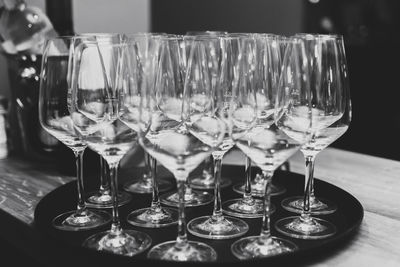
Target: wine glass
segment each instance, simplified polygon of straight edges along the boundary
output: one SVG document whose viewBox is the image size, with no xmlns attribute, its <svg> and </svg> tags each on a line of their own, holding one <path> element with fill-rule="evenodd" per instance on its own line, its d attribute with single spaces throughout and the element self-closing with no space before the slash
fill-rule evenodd
<svg viewBox="0 0 400 267">
<path fill-rule="evenodd" d="M 83 246 L 89 248 L 127 256 L 133 256 L 146 250 L 151 244 L 151 238 L 145 233 L 133 230 L 123 229 L 120 223 L 118 208 L 118 168 L 121 158 L 131 149 L 137 146 L 137 134 L 123 123 L 119 118 L 120 100 L 123 94 L 121 88 L 124 82 L 121 73 L 125 65 L 122 55 L 126 45 L 101 42 L 94 42 L 88 43 L 84 42 L 76 47 L 72 77 L 72 99 L 71 104 L 73 111 L 73 121 L 75 129 L 79 132 L 90 148 L 103 157 L 108 162 L 111 180 L 111 193 L 113 201 L 111 229 L 90 236 L 83 242 Z"/>
<path fill-rule="evenodd" d="M 263 198 L 265 193 L 264 191 L 265 187 L 264 181 L 265 181 L 262 173 L 257 173 L 252 181 L 249 181 L 251 176 L 251 162 L 250 158 L 246 155 L 246 165 L 245 169 L 246 177 L 246 182 L 243 184 L 238 184 L 234 185 L 232 189 L 236 192 L 240 194 L 245 194 L 246 189 L 246 185 L 248 185 L 247 191 L 251 191 L 251 195 L 257 197 Z M 255 34 L 256 37 L 268 38 L 272 44 L 271 49 L 275 50 L 274 55 L 275 59 L 278 64 L 278 74 L 280 71 L 280 66 L 284 52 L 285 47 L 286 43 L 286 38 L 285 36 L 268 33 L 264 33 L 262 34 Z M 283 194 L 286 192 L 286 188 L 281 185 L 276 183 L 273 180 L 270 185 L 270 195 L 275 196 Z"/>
<path fill-rule="evenodd" d="M 224 122 L 214 111 L 221 103 L 219 99 L 215 98 L 211 89 L 209 73 L 207 66 L 209 62 L 206 56 L 206 48 L 202 42 L 196 42 L 191 49 L 186 72 L 182 64 L 181 53 L 179 46 L 180 37 L 168 37 L 161 40 L 160 58 L 155 87 L 156 91 L 142 94 L 142 106 L 141 117 L 143 121 L 139 141 L 145 150 L 155 158 L 175 176 L 177 184 L 179 197 L 179 212 L 178 235 L 176 240 L 162 243 L 155 246 L 148 253 L 148 258 L 175 261 L 215 261 L 217 257 L 215 250 L 211 247 L 201 242 L 193 241 L 188 241 L 186 230 L 184 192 L 186 182 L 190 173 L 222 142 L 226 127 Z M 183 73 L 187 76 L 184 80 Z"/>
<path fill-rule="evenodd" d="M 261 233 L 257 236 L 249 236 L 241 239 L 233 243 L 231 247 L 231 251 L 237 258 L 242 259 L 260 258 L 290 252 L 296 250 L 297 246 L 289 240 L 283 239 L 272 235 L 270 225 L 271 205 L 271 192 L 270 187 L 275 170 L 296 152 L 300 149 L 300 144 L 288 136 L 283 132 L 274 124 L 275 102 L 278 93 L 279 61 L 279 54 L 276 49 L 274 39 L 264 36 L 258 35 L 256 39 L 257 41 L 256 58 L 256 84 L 255 88 L 257 116 L 257 124 L 244 135 L 238 135 L 233 131 L 232 138 L 236 141 L 236 145 L 261 169 L 263 173 L 265 189 L 264 190 Z M 234 112 L 232 117 L 235 118 Z"/>
<path fill-rule="evenodd" d="M 190 177 L 189 179 L 190 187 L 196 189 L 200 189 L 207 190 L 214 189 L 215 185 L 214 186 L 213 165 L 213 157 L 211 156 L 205 160 L 201 173 L 199 175 Z M 185 38 L 189 43 L 192 38 L 201 36 L 201 37 L 205 38 L 208 36 L 214 37 L 223 36 L 229 33 L 223 31 L 187 31 Z M 217 62 L 213 62 L 211 70 L 212 80 L 211 84 L 215 89 L 216 82 L 219 74 L 219 70 Z M 221 177 L 220 183 L 220 187 L 223 188 L 227 187 L 231 184 L 231 180 L 224 177 Z M 210 42 L 210 46 L 214 44 L 213 42 Z M 216 48 L 210 47 L 211 50 Z"/>
<path fill-rule="evenodd" d="M 159 53 L 160 36 L 142 35 L 131 36 L 131 37 L 126 43 L 128 48 L 124 50 L 125 68 L 122 74 L 124 79 L 122 104 L 120 114 L 120 119 L 129 127 L 139 133 L 139 120 L 140 96 L 143 91 L 149 90 L 155 86 L 155 72 L 157 68 Z M 158 182 L 156 178 L 156 160 L 149 155 L 150 161 L 150 165 L 152 176 L 152 199 L 150 207 L 138 209 L 133 211 L 128 214 L 127 219 L 128 223 L 138 226 L 152 228 L 157 228 L 169 226 L 178 222 L 178 213 L 176 209 L 166 208 L 161 206 L 158 194 Z"/>
<path fill-rule="evenodd" d="M 206 205 L 210 203 L 214 200 L 214 196 L 210 193 L 205 191 L 192 189 L 192 186 L 188 179 L 185 183 L 185 193 L 184 198 L 185 202 L 185 206 L 190 207 L 194 207 Z M 181 35 L 175 35 L 178 39 L 179 43 L 179 47 L 181 58 L 179 59 L 182 67 L 183 78 L 186 76 L 186 72 L 188 60 L 190 53 L 191 42 L 192 38 L 186 38 Z M 160 196 L 160 202 L 168 206 L 179 207 L 179 196 L 178 192 L 170 192 L 164 194 Z M 174 37 L 174 34 L 169 36 Z M 201 38 L 208 38 L 205 36 Z M 214 49 L 211 46 L 210 49 Z"/>
<path fill-rule="evenodd" d="M 110 185 L 110 175 L 109 177 L 107 162 L 99 155 L 100 165 L 100 185 L 98 190 L 89 192 L 86 195 L 85 201 L 87 206 L 91 208 L 111 208 L 113 204 L 112 203 L 112 199 Z M 117 33 L 82 33 L 75 36 L 75 45 L 82 42 L 89 41 L 93 41 L 119 44 L 122 40 L 122 35 Z M 130 202 L 132 198 L 130 194 L 123 191 L 119 190 L 118 195 L 119 200 L 118 202 L 120 206 L 124 205 Z"/>
<path fill-rule="evenodd" d="M 290 43 L 287 48 L 280 81 L 280 106 L 283 106 L 277 120 L 278 127 L 295 140 L 308 145 L 318 144 L 316 136 L 323 131 L 330 136 L 328 132 L 336 131 L 328 128 L 343 116 L 346 105 L 347 97 L 341 65 L 343 63 L 341 49 L 333 39 L 318 37 L 313 45 L 308 45 L 304 38 L 293 38 L 294 42 Z M 311 216 L 310 208 L 311 177 L 314 159 L 319 150 L 302 150 L 306 163 L 306 175 L 303 210 L 300 216 L 293 216 L 281 219 L 274 224 L 278 231 L 289 236 L 302 239 L 320 239 L 335 235 L 336 227 L 329 221 Z M 297 71 L 299 62 L 309 69 L 308 75 Z M 304 52 L 296 52 L 300 46 L 296 43 L 301 44 Z M 299 79 L 300 74 L 308 79 L 307 84 L 304 79 Z"/>
<path fill-rule="evenodd" d="M 255 34 L 254 37 L 256 41 L 255 50 L 255 73 L 256 77 L 255 82 L 255 90 L 257 99 L 258 115 L 257 125 L 250 132 L 245 138 L 248 142 L 255 141 L 254 146 L 259 145 L 257 142 L 258 140 L 249 135 L 256 134 L 257 138 L 261 136 L 258 132 L 265 128 L 270 126 L 272 119 L 268 116 L 272 113 L 274 106 L 274 98 L 276 95 L 276 89 L 278 85 L 279 77 L 279 69 L 281 65 L 281 58 L 278 43 L 274 35 L 266 34 Z M 242 198 L 226 200 L 222 205 L 224 213 L 233 216 L 247 218 L 254 218 L 263 217 L 264 211 L 264 201 L 261 199 L 255 199 L 252 194 L 251 181 L 251 175 L 250 171 L 251 163 L 254 159 L 244 151 L 246 156 L 246 164 L 245 171 L 246 175 L 245 190 Z M 270 204 L 269 212 L 272 214 L 275 210 L 275 206 Z M 262 181 L 260 183 L 265 187 L 265 178 L 261 173 Z M 237 145 L 239 148 L 243 146 L 242 142 L 238 142 Z M 271 131 L 265 132 L 266 139 Z M 244 147 L 252 147 L 253 145 L 250 143 Z M 260 192 L 265 192 L 265 188 L 261 188 Z M 266 149 L 267 156 L 271 153 Z"/>
<path fill-rule="evenodd" d="M 53 38 L 46 41 L 44 49 L 40 82 L 39 103 L 39 119 L 41 124 L 44 129 L 68 147 L 74 152 L 76 163 L 77 186 L 78 196 L 77 209 L 63 213 L 53 219 L 53 226 L 59 229 L 69 231 L 77 231 L 91 229 L 102 226 L 111 221 L 111 216 L 107 213 L 103 211 L 94 211 L 87 209 L 84 199 L 83 172 L 83 155 L 87 145 L 74 130 L 70 111 L 68 105 L 69 100 L 70 80 L 69 72 L 71 65 L 70 56 L 70 49 L 73 43 L 73 37 L 63 36 L 61 37 Z"/>
<path fill-rule="evenodd" d="M 231 35 L 224 37 L 220 40 L 214 40 L 221 43 L 221 51 L 219 54 L 213 53 L 209 56 L 218 56 L 222 58 L 217 61 L 222 63 L 219 83 L 215 91 L 222 96 L 223 103 L 220 110 L 215 111 L 226 117 L 227 127 L 230 127 L 230 117 L 226 114 L 230 108 L 231 98 L 235 97 L 235 86 L 239 87 L 238 95 L 245 94 L 250 100 L 252 96 L 250 92 L 242 92 L 240 89 L 254 90 L 254 66 L 252 65 L 255 58 L 255 41 L 251 36 Z M 219 183 L 221 172 L 222 159 L 225 153 L 234 146 L 234 142 L 227 128 L 223 141 L 212 154 L 214 161 L 215 196 L 214 207 L 212 215 L 199 217 L 192 219 L 188 224 L 188 231 L 192 234 L 203 238 L 212 239 L 226 239 L 238 237 L 245 234 L 249 228 L 246 222 L 240 219 L 223 215 L 221 201 L 221 197 Z M 248 103 L 239 103 L 238 105 L 243 108 L 238 111 L 243 116 L 251 116 L 251 111 L 245 108 Z M 250 114 L 245 114 L 246 110 Z M 207 41 L 202 40 L 203 43 Z"/>
<path fill-rule="evenodd" d="M 154 189 L 153 182 L 155 178 L 153 175 L 156 173 L 156 163 L 146 151 L 143 151 L 144 155 L 144 166 L 145 172 L 137 179 L 133 179 L 123 185 L 123 189 L 128 192 L 132 193 L 147 194 L 152 194 Z M 147 39 L 154 37 L 167 36 L 168 34 L 161 32 L 154 32 L 150 33 L 126 33 L 123 38 L 125 42 L 129 42 L 138 38 L 139 37 Z M 157 190 L 160 192 L 168 191 L 174 186 L 170 181 L 163 179 L 158 179 L 157 184 Z"/>
<path fill-rule="evenodd" d="M 318 131 L 310 142 L 303 145 L 301 149 L 304 155 L 313 154 L 313 159 L 311 162 L 309 177 L 311 190 L 310 191 L 310 213 L 314 215 L 324 215 L 332 213 L 337 210 L 337 205 L 330 200 L 316 197 L 314 193 L 314 165 L 315 159 L 319 152 L 323 150 L 346 132 L 351 122 L 351 105 L 348 81 L 347 65 L 344 50 L 344 46 L 343 37 L 340 35 L 317 35 L 302 33 L 304 34 L 296 34 L 297 37 L 303 38 L 308 46 L 315 45 L 316 41 L 315 38 L 323 38 L 329 40 L 329 42 L 333 42 L 337 43 L 337 49 L 341 56 L 339 56 L 340 64 L 343 73 L 342 76 L 344 80 L 343 87 L 344 85 L 344 93 L 348 95 L 343 116 L 337 121 L 325 129 Z M 284 199 L 281 204 L 286 210 L 297 213 L 301 213 L 303 209 L 304 196 L 294 196 L 289 198 Z"/>
</svg>

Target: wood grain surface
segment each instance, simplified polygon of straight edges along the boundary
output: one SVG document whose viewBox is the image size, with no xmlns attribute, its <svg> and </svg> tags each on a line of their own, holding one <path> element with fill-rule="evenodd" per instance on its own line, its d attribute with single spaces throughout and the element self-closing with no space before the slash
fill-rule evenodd
<svg viewBox="0 0 400 267">
<path fill-rule="evenodd" d="M 317 156 L 315 168 L 315 177 L 333 184 L 345 190 L 355 196 L 363 205 L 365 212 L 364 219 L 358 232 L 351 241 L 328 257 L 317 259 L 308 266 L 400 266 L 400 177 L 400 162 L 332 148 L 327 148 Z M 63 175 L 45 164 L 40 164 L 13 158 L 0 160 L 0 209 L 16 218 L 30 227 L 33 222 L 33 216 L 35 207 L 42 197 L 59 186 L 75 178 Z M 298 153 L 290 159 L 290 167 L 293 172 L 304 174 L 304 161 L 302 155 Z M 222 163 L 244 165 L 244 155 L 237 151 L 232 151 L 225 156 Z M 315 194 L 318 196 L 317 188 Z"/>
</svg>

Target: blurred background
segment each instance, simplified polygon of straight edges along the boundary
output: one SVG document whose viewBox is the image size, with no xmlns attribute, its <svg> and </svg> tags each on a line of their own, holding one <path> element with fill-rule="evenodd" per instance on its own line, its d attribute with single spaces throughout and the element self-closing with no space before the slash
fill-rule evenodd
<svg viewBox="0 0 400 267">
<path fill-rule="evenodd" d="M 63 35 L 87 32 L 117 32 L 126 33 L 151 31 L 183 34 L 188 31 L 217 30 L 232 32 L 266 32 L 285 35 L 289 35 L 299 32 L 322 33 L 336 33 L 344 35 L 350 78 L 353 109 L 353 119 L 348 131 L 331 146 L 339 148 L 392 159 L 400 160 L 400 122 L 400 113 L 398 105 L 400 49 L 400 1 L 395 0 L 224 0 L 58 0 L 25 0 L 28 5 L 37 6 L 46 12 L 58 34 Z M 14 89 L 11 85 L 7 58 L 3 53 L 0 57 L 0 95 L 10 98 Z"/>
</svg>

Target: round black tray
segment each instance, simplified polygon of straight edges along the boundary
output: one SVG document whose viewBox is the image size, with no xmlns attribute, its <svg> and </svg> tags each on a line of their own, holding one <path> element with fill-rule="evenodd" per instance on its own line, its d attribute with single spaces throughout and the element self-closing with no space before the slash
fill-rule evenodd
<svg viewBox="0 0 400 267">
<path fill-rule="evenodd" d="M 320 240 L 303 240 L 286 237 L 277 232 L 273 227 L 275 221 L 281 218 L 294 215 L 282 208 L 280 204 L 283 199 L 289 196 L 303 195 L 304 176 L 286 171 L 276 171 L 273 181 L 285 186 L 287 190 L 285 194 L 273 197 L 272 201 L 277 208 L 271 219 L 272 234 L 292 241 L 300 248 L 296 251 L 288 254 L 274 256 L 262 259 L 255 259 L 247 261 L 240 261 L 233 256 L 230 250 L 231 244 L 238 239 L 220 240 L 209 240 L 196 237 L 188 233 L 189 240 L 197 240 L 211 245 L 218 253 L 217 262 L 195 263 L 190 264 L 211 266 L 237 264 L 244 266 L 249 263 L 253 266 L 268 266 L 292 263 L 301 263 L 329 256 L 332 251 L 343 246 L 345 242 L 351 238 L 358 228 L 363 218 L 363 207 L 357 199 L 347 192 L 331 184 L 315 179 L 315 191 L 317 196 L 332 200 L 337 204 L 338 209 L 335 213 L 318 217 L 323 218 L 335 224 L 337 232 L 334 236 Z M 51 224 L 52 219 L 60 213 L 76 208 L 76 182 L 73 181 L 58 188 L 46 195 L 37 205 L 34 216 L 35 227 L 45 236 L 45 240 L 52 246 L 57 247 L 53 253 L 60 259 L 59 266 L 67 266 L 72 264 L 90 266 L 110 266 L 110 264 L 121 266 L 127 266 L 147 264 L 151 266 L 183 266 L 189 263 L 170 262 L 146 259 L 147 251 L 133 257 L 127 257 L 91 250 L 81 246 L 82 242 L 89 236 L 97 232 L 109 229 L 109 225 L 99 229 L 81 232 L 66 232 L 55 229 Z M 118 210 L 123 227 L 142 231 L 150 235 L 152 239 L 152 246 L 159 243 L 176 239 L 177 225 L 158 229 L 149 229 L 132 226 L 126 222 L 126 216 L 131 210 L 149 206 L 152 197 L 148 194 L 133 194 L 132 201 Z M 223 165 L 222 176 L 232 178 L 232 185 L 244 181 L 244 167 Z M 212 214 L 213 202 L 205 206 L 186 208 L 186 216 L 187 222 L 195 217 Z M 251 226 L 246 236 L 259 235 L 261 224 L 261 219 L 243 219 Z M 232 186 L 222 189 L 222 201 L 230 199 L 242 196 L 234 192 Z M 257 170 L 255 167 L 252 172 L 253 177 Z"/>
</svg>

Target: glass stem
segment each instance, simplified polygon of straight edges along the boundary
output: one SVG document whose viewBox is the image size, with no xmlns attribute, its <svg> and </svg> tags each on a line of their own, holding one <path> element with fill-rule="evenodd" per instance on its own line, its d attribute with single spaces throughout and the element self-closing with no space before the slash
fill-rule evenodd
<svg viewBox="0 0 400 267">
<path fill-rule="evenodd" d="M 112 218 L 111 233 L 118 235 L 121 231 L 122 229 L 120 225 L 118 209 L 118 163 L 111 163 L 113 164 L 109 164 L 110 172 L 111 192 L 113 206 L 112 207 Z"/>
<path fill-rule="evenodd" d="M 156 179 L 157 173 L 156 171 L 157 167 L 157 161 L 149 155 L 148 156 L 150 159 L 149 163 L 150 171 L 152 179 L 152 198 L 151 209 L 153 210 L 157 210 L 161 208 L 161 206 L 159 198 L 158 184 Z"/>
<path fill-rule="evenodd" d="M 81 149 L 83 150 L 76 150 L 74 151 L 76 166 L 77 185 L 78 197 L 77 209 L 76 213 L 80 215 L 81 214 L 83 214 L 86 210 L 84 195 L 83 172 L 83 156 L 85 149 Z"/>
<path fill-rule="evenodd" d="M 245 183 L 245 187 L 243 197 L 243 202 L 249 205 L 252 205 L 254 202 L 254 200 L 251 193 L 251 160 L 250 158 L 246 156 L 245 169 L 245 174 L 246 178 Z"/>
<path fill-rule="evenodd" d="M 314 160 L 313 160 L 311 173 L 310 184 L 310 204 L 311 206 L 311 202 L 312 204 L 314 199 L 315 201 L 314 188 L 314 169 L 315 157 L 314 155 Z"/>
<path fill-rule="evenodd" d="M 186 201 L 191 199 L 192 189 L 190 186 L 190 183 L 187 181 L 183 182 L 185 183 L 185 199 Z"/>
<path fill-rule="evenodd" d="M 263 171 L 263 173 L 262 173 L 265 185 L 264 200 L 264 210 L 262 222 L 261 232 L 260 236 L 264 239 L 268 239 L 271 237 L 270 226 L 270 219 L 271 199 L 270 193 L 271 191 L 271 184 L 273 175 L 273 171 Z"/>
<path fill-rule="evenodd" d="M 203 170 L 203 174 L 202 175 L 205 180 L 210 181 L 205 183 L 212 183 L 213 175 L 212 176 L 213 170 L 213 157 L 211 156 L 207 158 L 206 158 L 205 162 L 205 166 Z"/>
<path fill-rule="evenodd" d="M 178 234 L 176 242 L 176 247 L 180 248 L 181 249 L 187 246 L 188 244 L 186 228 L 185 211 L 185 197 L 184 199 L 185 193 L 185 182 L 187 179 L 188 174 L 187 173 L 186 178 L 182 179 L 177 179 L 178 192 L 179 200 L 179 206 L 178 211 L 179 215 L 178 220 Z"/>
<path fill-rule="evenodd" d="M 107 173 L 108 171 L 107 163 L 104 159 L 104 158 L 100 156 L 100 168 L 101 172 L 100 177 L 100 187 L 99 191 L 101 195 L 105 195 L 110 194 L 110 185 L 108 179 L 109 178 Z"/>
<path fill-rule="evenodd" d="M 145 174 L 143 176 L 144 180 L 148 180 L 149 184 L 150 183 L 152 182 L 153 172 L 152 160 L 153 160 L 151 156 L 146 152 L 144 152 L 145 154 Z"/>
<path fill-rule="evenodd" d="M 301 214 L 301 219 L 304 221 L 309 221 L 311 220 L 310 209 L 310 198 L 312 189 L 313 181 L 314 164 L 315 156 L 306 156 L 305 159 L 306 172 L 305 179 L 305 190 L 303 204 L 303 210 Z"/>
<path fill-rule="evenodd" d="M 222 219 L 223 218 L 222 209 L 221 197 L 220 190 L 220 184 L 221 174 L 222 162 L 223 154 L 213 154 L 214 166 L 214 177 L 215 181 L 214 190 L 214 206 L 212 218 L 213 220 L 218 221 Z"/>
</svg>

